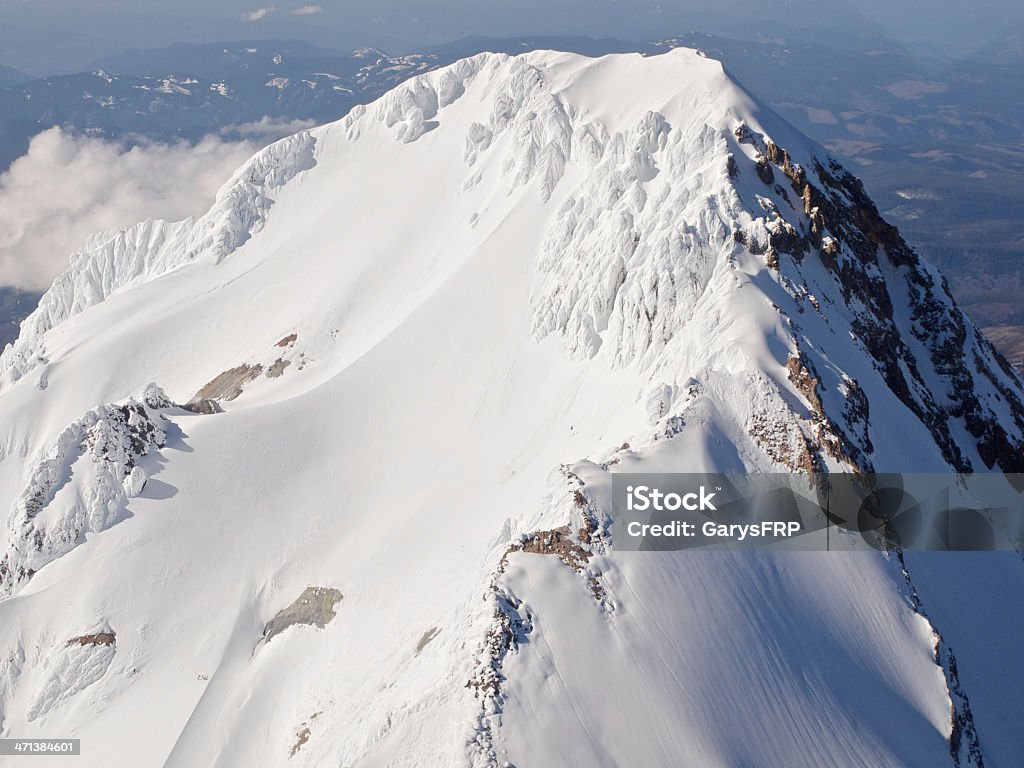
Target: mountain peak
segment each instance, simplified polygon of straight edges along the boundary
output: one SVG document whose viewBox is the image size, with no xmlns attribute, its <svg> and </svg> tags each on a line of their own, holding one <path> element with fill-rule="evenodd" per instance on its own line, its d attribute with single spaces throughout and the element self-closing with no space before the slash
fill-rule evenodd
<svg viewBox="0 0 1024 768">
<path fill-rule="evenodd" d="M 659 55 L 481 54 L 411 80 L 342 119 L 267 147 L 237 172 L 207 214 L 192 222 L 149 222 L 97 237 L 78 253 L 0 360 L 0 483 L 15 501 L 4 533 L 0 584 L 18 599 L 0 601 L 0 660 L 61 642 L 40 675 L 0 661 L 0 709 L 11 730 L 31 735 L 40 712 L 53 732 L 104 733 L 137 715 L 137 700 L 169 701 L 184 668 L 197 682 L 160 721 L 165 765 L 202 765 L 215 743 L 229 765 L 267 763 L 266 754 L 308 763 L 546 764 L 569 743 L 580 763 L 673 764 L 831 763 L 936 765 L 986 733 L 969 718 L 997 718 L 1017 679 L 955 641 L 963 624 L 942 606 L 971 587 L 875 552 L 814 553 L 782 562 L 778 553 L 618 553 L 612 536 L 611 481 L 616 472 L 771 472 L 1019 470 L 1024 452 L 1022 385 L 955 305 L 940 275 L 885 222 L 857 179 L 694 50 Z M 300 621 L 266 644 L 264 630 L 314 586 L 332 598 L 329 621 Z M 1022 580 L 1010 570 L 985 584 L 1014 595 Z M 1007 604 L 995 599 L 972 607 L 1001 622 Z M 66 705 L 92 685 L 103 708 Z M 1014 754 L 1012 740 L 989 736 L 992 754 Z M 67 640 L 103 635 L 110 644 L 68 645 Z"/>
<path fill-rule="evenodd" d="M 891 460 L 865 431 L 868 403 L 910 412 L 917 438 L 935 446 L 943 463 L 960 470 L 1022 467 L 1020 435 L 1024 425 L 1016 378 L 954 305 L 945 284 L 880 216 L 858 180 L 734 83 L 718 62 L 679 47 L 661 55 L 617 54 L 596 59 L 553 51 L 479 55 L 412 79 L 336 123 L 283 140 L 260 152 L 224 186 L 210 212 L 195 222 L 149 222 L 91 239 L 25 322 L 19 340 L 0 357 L 0 372 L 10 383 L 48 362 L 46 334 L 69 318 L 130 285 L 149 281 L 197 261 L 217 265 L 261 231 L 278 197 L 316 182 L 327 187 L 347 178 L 344 158 L 386 138 L 415 148 L 394 151 L 413 165 L 437 152 L 458 208 L 478 197 L 495 207 L 544 205 L 539 248 L 523 265 L 533 272 L 529 321 L 534 342 L 559 335 L 573 359 L 601 356 L 615 369 L 635 364 L 675 379 L 683 360 L 714 378 L 719 370 L 738 368 L 769 377 L 763 398 L 778 405 L 790 397 L 813 401 L 784 441 L 833 447 L 785 454 L 787 466 L 869 468 L 907 455 L 901 446 Z M 490 227 L 486 213 L 475 209 L 458 228 L 471 240 Z M 743 328 L 744 339 L 778 339 L 779 349 L 751 349 L 729 329 Z M 803 384 L 793 385 L 792 360 L 798 360 Z M 104 402 L 127 397 L 130 391 L 105 392 Z M 773 418 L 746 413 L 743 422 Z M 728 381 L 717 396 L 730 400 Z M 499 191 L 507 204 L 490 203 Z M 747 436 L 763 430 L 746 424 Z"/>
<path fill-rule="evenodd" d="M 869 380 L 877 380 L 880 399 L 911 413 L 946 464 L 957 469 L 1020 467 L 1023 420 L 1016 379 L 956 307 L 942 279 L 883 221 L 858 180 L 827 154 L 766 109 L 730 79 L 720 63 L 679 47 L 661 55 L 617 54 L 596 59 L 546 50 L 521 55 L 481 54 L 407 81 L 368 107 L 358 107 L 342 121 L 280 141 L 259 153 L 224 186 L 210 212 L 195 222 L 149 222 L 91 239 L 28 319 L 17 342 L 0 357 L 0 374 L 12 382 L 50 359 L 44 338 L 54 327 L 127 286 L 159 277 L 194 262 L 220 263 L 262 229 L 277 196 L 328 177 L 324 157 L 346 179 L 343 157 L 387 137 L 417 149 L 395 151 L 413 163 L 441 149 L 456 199 L 491 198 L 498 191 L 525 207 L 533 194 L 546 211 L 538 253 L 525 264 L 535 273 L 530 296 L 532 338 L 560 335 L 571 357 L 586 359 L 602 353 L 614 368 L 637 363 L 668 374 L 683 359 L 712 371 L 739 366 L 775 379 L 769 400 L 808 396 L 789 380 L 792 358 L 821 391 L 801 432 L 814 444 L 839 446 L 826 456 L 783 463 L 824 467 L 832 460 L 868 470 L 879 447 L 863 431 L 863 403 L 849 401 L 850 388 L 871 403 Z M 777 338 L 786 350 L 751 351 L 750 360 L 727 328 L 744 327 L 749 338 Z M 697 351 L 687 329 L 714 322 L 697 336 L 723 340 Z M 475 210 L 461 226 L 465 237 L 489 226 Z M 108 392 L 105 402 L 132 394 Z"/>
</svg>

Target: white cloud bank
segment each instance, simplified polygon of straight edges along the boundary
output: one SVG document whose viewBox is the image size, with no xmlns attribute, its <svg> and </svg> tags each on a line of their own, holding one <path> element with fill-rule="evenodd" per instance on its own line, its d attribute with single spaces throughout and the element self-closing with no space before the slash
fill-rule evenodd
<svg viewBox="0 0 1024 768">
<path fill-rule="evenodd" d="M 242 17 L 244 21 L 252 22 L 256 22 L 261 20 L 267 16 L 276 12 L 278 8 L 272 6 L 257 9 L 244 13 Z"/>
<path fill-rule="evenodd" d="M 35 291 L 45 290 L 68 263 L 70 255 L 83 245 L 89 235 L 117 226 L 125 227 L 150 217 L 178 220 L 207 211 L 217 190 L 238 166 L 269 139 L 264 133 L 259 140 L 226 141 L 212 135 L 193 145 L 183 142 L 172 144 L 146 143 L 129 148 L 119 143 L 70 134 L 53 127 L 32 138 L 27 154 L 16 160 L 0 178 L 0 284 Z"/>
<path fill-rule="evenodd" d="M 258 22 L 270 15 L 279 12 L 278 6 L 267 6 L 243 13 L 242 16 L 243 21 L 252 22 Z M 304 5 L 283 11 L 296 16 L 305 16 L 317 14 L 322 12 L 322 6 L 318 5 Z"/>
<path fill-rule="evenodd" d="M 256 121 L 226 126 L 220 130 L 219 135 L 226 138 L 238 137 L 245 139 L 254 139 L 264 142 L 269 142 L 316 126 L 316 121 L 311 119 L 296 119 L 274 118 L 265 116 Z"/>
</svg>

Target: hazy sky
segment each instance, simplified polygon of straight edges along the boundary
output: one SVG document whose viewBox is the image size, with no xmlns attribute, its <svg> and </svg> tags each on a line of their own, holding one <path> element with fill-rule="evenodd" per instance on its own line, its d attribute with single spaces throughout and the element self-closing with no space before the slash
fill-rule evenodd
<svg viewBox="0 0 1024 768">
<path fill-rule="evenodd" d="M 325 46 L 343 48 L 372 44 L 399 51 L 470 35 L 545 35 L 578 34 L 640 40 L 698 29 L 749 38 L 791 36 L 795 29 L 839 27 L 844 33 L 817 36 L 824 44 L 843 44 L 855 36 L 881 35 L 898 41 L 929 42 L 964 54 L 1004 34 L 1024 31 L 1024 5 L 1018 0 L 975 0 L 972 4 L 951 0 L 709 0 L 502 0 L 214 0 L 0 0 L 0 63 L 31 70 L 73 69 L 101 56 L 130 47 L 154 47 L 176 42 L 207 42 L 231 39 L 299 38 Z"/>
</svg>

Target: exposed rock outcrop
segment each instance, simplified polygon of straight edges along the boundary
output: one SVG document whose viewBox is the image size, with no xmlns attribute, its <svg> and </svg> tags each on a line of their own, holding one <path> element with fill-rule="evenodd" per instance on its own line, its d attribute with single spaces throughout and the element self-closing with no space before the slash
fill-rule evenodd
<svg viewBox="0 0 1024 768">
<path fill-rule="evenodd" d="M 336 616 L 335 606 L 342 600 L 343 594 L 336 588 L 311 586 L 306 588 L 296 600 L 273 617 L 265 626 L 263 636 L 266 642 L 290 627 L 297 625 L 310 625 L 322 629 Z"/>
<path fill-rule="evenodd" d="M 126 516 L 129 497 L 146 481 L 135 472 L 141 458 L 165 446 L 166 434 L 160 412 L 174 405 L 158 386 L 150 385 L 139 397 L 93 409 L 66 427 L 36 462 L 27 483 L 13 503 L 8 521 L 9 536 L 6 550 L 0 558 L 0 596 L 10 594 L 43 566 L 78 546 L 85 534 L 104 530 Z M 54 503 L 59 491 L 62 497 L 60 503 Z"/>
</svg>

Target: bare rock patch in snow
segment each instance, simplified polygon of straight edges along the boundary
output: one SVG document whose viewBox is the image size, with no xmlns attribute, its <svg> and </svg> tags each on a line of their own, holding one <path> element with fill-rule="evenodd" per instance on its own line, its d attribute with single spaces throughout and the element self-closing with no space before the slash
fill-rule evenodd
<svg viewBox="0 0 1024 768">
<path fill-rule="evenodd" d="M 192 399 L 190 403 L 202 400 L 222 400 L 231 401 L 241 395 L 245 384 L 257 378 L 263 371 L 262 365 L 256 364 L 244 364 L 223 372 L 210 381 L 200 389 Z"/>
<path fill-rule="evenodd" d="M 288 347 L 294 344 L 298 337 L 298 334 L 294 332 L 284 337 L 275 344 L 275 346 L 280 347 Z"/>
<path fill-rule="evenodd" d="M 263 633 L 264 639 L 268 642 L 276 635 L 294 625 L 311 625 L 323 629 L 336 615 L 335 607 L 344 597 L 336 588 L 311 586 L 306 588 L 293 603 L 278 613 L 266 626 Z"/>
<path fill-rule="evenodd" d="M 431 627 L 423 634 L 417 644 L 416 648 L 415 655 L 419 655 L 423 650 L 432 640 L 436 638 L 440 631 L 439 627 Z"/>
<path fill-rule="evenodd" d="M 112 631 L 104 631 L 95 633 L 78 636 L 67 641 L 67 645 L 93 646 L 98 645 L 114 645 L 116 641 L 116 633 Z"/>
<path fill-rule="evenodd" d="M 291 364 L 291 360 L 286 360 L 282 358 L 277 358 L 271 366 L 267 370 L 266 375 L 270 378 L 277 378 L 283 375 L 285 369 Z"/>
<path fill-rule="evenodd" d="M 310 723 L 315 720 L 322 713 L 318 711 L 312 714 L 307 722 L 303 722 L 300 727 L 295 733 L 296 741 L 289 750 L 289 758 L 294 757 L 309 740 L 312 734 Z"/>
<path fill-rule="evenodd" d="M 223 409 L 216 400 L 205 398 L 194 399 L 181 406 L 184 409 L 198 414 L 207 415 L 211 415 L 223 412 Z"/>
<path fill-rule="evenodd" d="M 271 361 L 268 357 L 262 362 L 254 362 L 244 363 L 224 371 L 203 385 L 189 401 L 181 407 L 196 413 L 211 414 L 223 412 L 219 401 L 233 401 L 242 394 L 247 384 L 254 381 L 262 375 L 272 379 L 279 378 L 292 363 L 293 359 L 288 359 L 289 352 L 285 352 Z M 293 332 L 275 343 L 274 347 L 291 350 L 294 346 L 299 334 Z M 304 367 L 301 359 L 305 353 L 300 353 L 299 371 Z"/>
</svg>

